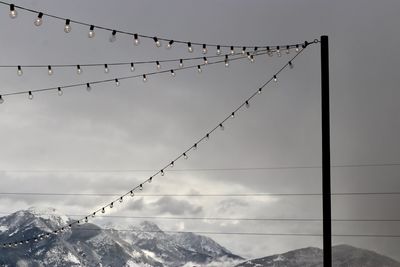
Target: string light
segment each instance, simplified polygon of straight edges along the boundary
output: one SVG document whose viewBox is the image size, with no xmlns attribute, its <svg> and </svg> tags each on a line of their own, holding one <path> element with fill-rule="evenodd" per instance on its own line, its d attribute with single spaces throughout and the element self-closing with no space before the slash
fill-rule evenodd
<svg viewBox="0 0 400 267">
<path fill-rule="evenodd" d="M 141 183 L 139 186 L 139 190 L 143 190 L 143 185 Z"/>
<path fill-rule="evenodd" d="M 34 23 L 35 26 L 41 26 L 43 21 L 42 16 L 43 18 L 43 14 L 44 13 L 40 12 L 39 11 L 38 16 L 35 20 Z"/>
<path fill-rule="evenodd" d="M 193 149 L 196 150 L 197 150 L 198 145 L 197 144 L 196 142 L 193 146 Z"/>
<path fill-rule="evenodd" d="M 294 66 L 292 62 L 293 61 L 289 61 L 288 65 L 289 63 L 289 68 L 292 69 L 294 68 Z"/>
<path fill-rule="evenodd" d="M 250 104 L 248 100 L 245 101 L 245 106 L 246 108 L 250 108 Z"/>
<path fill-rule="evenodd" d="M 262 92 L 262 88 L 259 88 L 258 93 L 259 94 L 263 93 Z"/>
<path fill-rule="evenodd" d="M 89 29 L 88 36 L 90 38 L 94 38 L 95 36 L 94 25 L 91 25 Z"/>
<path fill-rule="evenodd" d="M 173 69 L 171 69 L 170 72 L 171 72 L 171 76 L 175 77 L 176 74 L 175 73 Z"/>
<path fill-rule="evenodd" d="M 116 77 L 115 82 L 116 87 L 119 87 L 120 85 L 120 83 L 118 79 Z"/>
<path fill-rule="evenodd" d="M 96 215 L 96 212 L 93 212 L 91 216 L 92 216 L 93 219 Z"/>
<path fill-rule="evenodd" d="M 161 47 L 161 43 L 159 39 L 157 37 L 153 37 L 153 39 L 156 45 L 156 47 L 159 47 L 157 48 Z"/>
<path fill-rule="evenodd" d="M 113 202 L 111 202 L 109 206 L 112 210 L 113 207 Z"/>
<path fill-rule="evenodd" d="M 203 60 L 204 64 L 208 64 L 208 61 L 206 57 L 203 57 Z"/>
<path fill-rule="evenodd" d="M 183 155 L 184 159 L 188 159 L 188 157 L 186 153 L 181 154 Z"/>
<path fill-rule="evenodd" d="M 90 92 L 92 88 L 91 87 L 90 83 L 86 83 L 86 89 L 89 93 Z"/>
<path fill-rule="evenodd" d="M 109 71 L 108 64 L 104 64 L 104 71 L 105 73 L 109 73 Z"/>
<path fill-rule="evenodd" d="M 61 96 L 63 95 L 63 91 L 62 91 L 61 87 L 58 87 L 57 91 L 58 89 L 58 95 Z"/>
<path fill-rule="evenodd" d="M 160 70 L 161 68 L 160 62 L 158 61 L 156 61 L 157 70 Z"/>
<path fill-rule="evenodd" d="M 130 196 L 133 197 L 134 197 L 134 193 L 132 189 L 130 192 Z"/>
<path fill-rule="evenodd" d="M 288 46 L 290 45 L 286 46 L 286 54 L 290 54 L 290 46 Z"/>
<path fill-rule="evenodd" d="M 201 73 L 202 71 L 201 66 L 199 64 L 197 67 L 198 71 L 198 73 Z"/>
<path fill-rule="evenodd" d="M 225 129 L 222 123 L 220 123 L 219 126 L 219 128 L 223 131 Z"/>
<path fill-rule="evenodd" d="M 163 170 L 160 170 L 161 177 L 162 176 L 166 175 L 165 174 Z"/>
<path fill-rule="evenodd" d="M 249 57 L 251 63 L 254 63 L 255 60 L 253 55 L 250 55 L 250 59 Z"/>
<path fill-rule="evenodd" d="M 208 132 L 206 135 L 206 140 L 209 140 L 210 136 L 210 134 Z"/>
<path fill-rule="evenodd" d="M 299 52 L 299 46 L 300 45 L 296 44 L 295 49 L 296 52 Z"/>
<path fill-rule="evenodd" d="M 122 203 L 123 202 L 123 198 L 122 195 L 119 199 L 119 202 Z"/>
<path fill-rule="evenodd" d="M 149 184 L 150 182 L 151 184 L 153 177 L 150 177 L 148 180 Z"/>
<path fill-rule="evenodd" d="M 143 74 L 143 82 L 147 82 L 147 79 L 146 74 Z"/>
<path fill-rule="evenodd" d="M 242 54 L 244 55 L 246 51 L 246 47 L 243 47 L 242 50 Z"/>
<path fill-rule="evenodd" d="M 23 74 L 23 72 L 21 66 L 18 66 L 17 69 L 17 74 L 18 76 L 22 76 Z"/>
<path fill-rule="evenodd" d="M 50 65 L 48 67 L 48 75 L 52 75 L 53 73 L 53 71 Z"/>
<path fill-rule="evenodd" d="M 116 30 L 113 30 L 109 38 L 110 43 L 111 42 L 115 42 L 116 40 L 116 32 L 117 34 Z"/>
<path fill-rule="evenodd" d="M 184 59 L 180 59 L 179 63 L 179 67 L 182 68 L 184 67 L 183 60 Z"/>
<path fill-rule="evenodd" d="M 175 42 L 172 40 L 170 40 L 167 45 L 167 49 L 169 49 L 173 46 L 171 45 Z"/>
<path fill-rule="evenodd" d="M 279 81 L 277 79 L 277 76 L 275 74 L 273 77 L 273 81 L 275 82 Z"/>
<path fill-rule="evenodd" d="M 232 46 L 231 45 L 230 50 L 231 55 L 235 54 L 234 47 Z"/>
<path fill-rule="evenodd" d="M 4 102 L 4 100 L 0 94 L 0 104 L 3 104 Z"/>
<path fill-rule="evenodd" d="M 104 215 L 105 212 L 105 208 L 103 207 L 101 211 Z"/>
<path fill-rule="evenodd" d="M 192 47 L 191 42 L 188 42 L 187 44 L 188 48 L 188 52 L 192 53 L 193 52 L 193 48 Z"/>
<path fill-rule="evenodd" d="M 224 64 L 225 62 L 225 67 L 229 67 L 229 60 L 228 55 L 225 55 L 225 59 Z"/>
<path fill-rule="evenodd" d="M 133 71 L 134 73 L 135 69 L 134 63 L 130 63 L 130 69 L 132 73 Z"/>
<path fill-rule="evenodd" d="M 64 28 L 64 32 L 66 33 L 70 33 L 72 29 L 70 23 L 70 19 L 66 19 Z"/>
<path fill-rule="evenodd" d="M 281 57 L 280 47 L 278 46 L 277 45 L 276 52 L 278 57 Z"/>
<path fill-rule="evenodd" d="M 15 18 L 18 16 L 18 13 L 15 9 L 15 5 L 14 4 L 10 4 L 10 10 L 9 14 L 10 18 L 14 19 Z"/>
<path fill-rule="evenodd" d="M 77 65 L 77 73 L 79 76 L 82 72 L 82 70 L 80 66 L 80 65 Z"/>
<path fill-rule="evenodd" d="M 221 54 L 221 49 L 220 45 L 217 45 L 217 49 L 216 54 L 219 55 Z"/>
<path fill-rule="evenodd" d="M 28 93 L 28 97 L 31 101 L 33 99 L 33 95 L 31 91 L 29 91 Z"/>
<path fill-rule="evenodd" d="M 134 36 L 134 43 L 136 46 L 140 44 L 140 40 L 139 39 L 138 34 L 135 33 Z"/>
<path fill-rule="evenodd" d="M 235 112 L 232 112 L 231 114 L 231 118 L 234 118 L 235 116 Z"/>
<path fill-rule="evenodd" d="M 171 161 L 170 165 L 169 165 L 172 169 L 174 166 L 174 161 Z M 1 99 L 1 95 L 0 97 Z"/>
<path fill-rule="evenodd" d="M 208 50 L 207 52 L 207 48 L 206 44 L 203 44 L 202 47 L 202 52 L 203 54 L 207 54 Z"/>
</svg>

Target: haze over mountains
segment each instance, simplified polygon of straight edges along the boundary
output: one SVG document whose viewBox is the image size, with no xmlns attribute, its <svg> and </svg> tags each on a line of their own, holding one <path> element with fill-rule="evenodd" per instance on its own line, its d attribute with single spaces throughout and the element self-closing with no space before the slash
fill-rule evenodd
<svg viewBox="0 0 400 267">
<path fill-rule="evenodd" d="M 142 266 L 146 267 L 211 266 L 266 267 L 296 267 L 301 266 L 318 267 L 322 266 L 322 250 L 310 247 L 292 251 L 283 254 L 250 260 L 246 260 L 239 256 L 232 253 L 210 238 L 192 233 L 169 234 L 163 231 L 155 224 L 151 222 L 145 221 L 137 225 L 133 225 L 123 231 L 111 229 L 103 229 L 94 224 L 89 223 L 66 230 L 60 235 L 33 244 L 25 245 L 15 248 L 0 248 L 0 266 Z M 51 209 L 42 211 L 32 209 L 19 211 L 4 217 L 0 217 L 0 240 L 16 240 L 28 238 L 44 232 L 49 232 L 68 223 L 71 219 Z M 383 266 L 388 267 L 400 267 L 400 263 L 371 251 L 360 249 L 345 245 L 333 247 L 334 266 L 375 267 Z"/>
</svg>

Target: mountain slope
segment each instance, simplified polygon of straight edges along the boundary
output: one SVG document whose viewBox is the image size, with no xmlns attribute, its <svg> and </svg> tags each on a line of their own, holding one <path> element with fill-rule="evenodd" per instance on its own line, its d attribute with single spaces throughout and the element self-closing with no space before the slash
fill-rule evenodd
<svg viewBox="0 0 400 267">
<path fill-rule="evenodd" d="M 257 259 L 249 260 L 238 265 L 235 267 L 312 267 L 323 267 L 322 259 L 323 257 L 322 249 L 310 247 L 291 251 L 284 253 Z M 340 245 L 332 247 L 333 262 L 333 266 L 338 267 L 400 267 L 400 263 L 393 260 L 388 257 L 379 254 L 368 250 L 356 248 L 348 245 Z"/>
<path fill-rule="evenodd" d="M 163 232 L 156 224 L 149 222 L 142 222 L 139 226 L 131 226 L 131 231 L 118 231 L 110 229 L 102 229 L 94 224 L 88 223 L 63 231 L 63 233 L 32 244 L 24 245 L 17 248 L 0 248 L 0 266 L 138 266 L 158 267 L 169 266 L 173 267 L 184 265 L 189 262 L 197 264 L 204 264 L 225 258 L 232 259 L 241 259 L 209 238 L 193 234 L 170 235 Z M 8 216 L 0 218 L 0 240 L 16 240 L 28 238 L 44 232 L 49 232 L 68 223 L 71 219 L 58 213 L 53 209 L 42 210 L 30 209 L 25 211 L 19 211 Z"/>
</svg>

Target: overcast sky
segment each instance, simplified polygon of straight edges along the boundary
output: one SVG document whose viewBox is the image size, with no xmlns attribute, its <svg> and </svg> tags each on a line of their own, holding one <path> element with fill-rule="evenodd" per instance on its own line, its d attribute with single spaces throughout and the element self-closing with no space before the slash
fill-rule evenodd
<svg viewBox="0 0 400 267">
<path fill-rule="evenodd" d="M 124 80 L 117 89 L 112 83 L 95 85 L 89 94 L 84 87 L 67 89 L 61 98 L 55 92 L 37 93 L 31 102 L 26 95 L 7 97 L 0 107 L 0 192 L 87 193 L 123 193 L 148 177 L 153 172 L 123 172 L 123 170 L 158 170 L 211 129 L 288 61 L 293 54 L 279 58 L 260 55 L 252 65 L 248 60 L 232 62 L 228 69 L 221 65 L 207 66 L 200 75 L 195 69 L 178 72 L 175 78 L 167 74 L 149 77 L 147 84 L 140 79 Z M 18 0 L 13 3 L 59 16 L 117 29 L 197 42 L 245 45 L 273 45 L 303 42 L 327 34 L 330 38 L 331 82 L 331 140 L 333 165 L 400 163 L 400 136 L 398 74 L 398 49 L 400 42 L 398 13 L 400 1 L 373 1 L 358 0 L 350 1 L 287 0 L 251 1 L 98 1 Z M 251 103 L 251 107 L 225 125 L 225 131 L 218 131 L 185 161 L 179 161 L 174 169 L 319 166 L 321 161 L 320 102 L 320 68 L 319 45 L 312 45 L 294 61 L 295 69 L 284 71 L 279 77 L 279 82 L 268 87 Z M 110 33 L 98 30 L 94 39 L 87 38 L 88 28 L 73 24 L 70 34 L 63 33 L 63 22 L 45 17 L 41 28 L 33 25 L 34 15 L 19 10 L 18 19 L 10 20 L 6 6 L 0 6 L 1 65 L 102 63 L 177 58 L 201 55 L 199 47 L 190 55 L 184 45 L 169 50 L 155 47 L 153 42 L 143 40 L 137 48 L 128 36 L 118 36 L 115 43 L 108 42 Z M 228 197 L 143 197 L 138 197 L 113 210 L 115 215 L 148 216 L 259 218 L 321 218 L 321 199 L 317 196 Z M 169 172 L 144 188 L 143 194 L 191 194 L 316 193 L 321 192 L 321 170 L 316 168 L 234 171 L 181 171 Z M 102 68 L 86 68 L 79 77 L 74 69 L 54 69 L 53 76 L 48 76 L 46 69 L 25 69 L 22 77 L 16 76 L 16 69 L 0 69 L 1 84 L 0 94 L 131 75 L 129 67 L 112 67 L 107 75 Z M 284 233 L 322 233 L 322 225 L 318 223 L 269 222 L 257 221 L 155 220 L 164 230 Z M 377 192 L 400 191 L 399 166 L 380 167 L 335 167 L 332 171 L 332 192 Z M 320 237 L 298 237 L 217 235 L 211 237 L 234 252 L 245 257 L 259 257 L 307 246 L 323 246 Z M 400 195 L 333 196 L 333 219 L 400 219 L 398 206 Z M 65 214 L 86 214 L 110 201 L 112 197 L 0 195 L 0 212 L 6 214 L 32 206 L 56 208 Z M 332 227 L 335 234 L 400 234 L 399 222 L 335 222 Z M 345 243 L 374 250 L 400 260 L 400 238 L 334 237 L 334 244 Z M 116 219 L 111 222 L 121 229 L 139 221 Z M 137 66 L 136 74 L 155 70 L 155 66 Z M 215 55 L 211 48 L 208 55 Z"/>
</svg>

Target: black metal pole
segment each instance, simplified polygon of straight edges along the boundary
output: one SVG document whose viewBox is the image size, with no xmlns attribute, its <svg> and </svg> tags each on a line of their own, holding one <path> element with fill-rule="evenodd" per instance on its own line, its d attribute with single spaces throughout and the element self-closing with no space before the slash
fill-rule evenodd
<svg viewBox="0 0 400 267">
<path fill-rule="evenodd" d="M 331 172 L 330 149 L 330 110 L 329 103 L 330 105 L 329 88 L 329 59 L 328 36 L 321 36 L 320 43 L 321 41 L 321 107 L 322 129 L 322 176 L 323 210 L 323 257 L 324 267 L 332 267 L 332 239 L 331 216 Z"/>
</svg>

